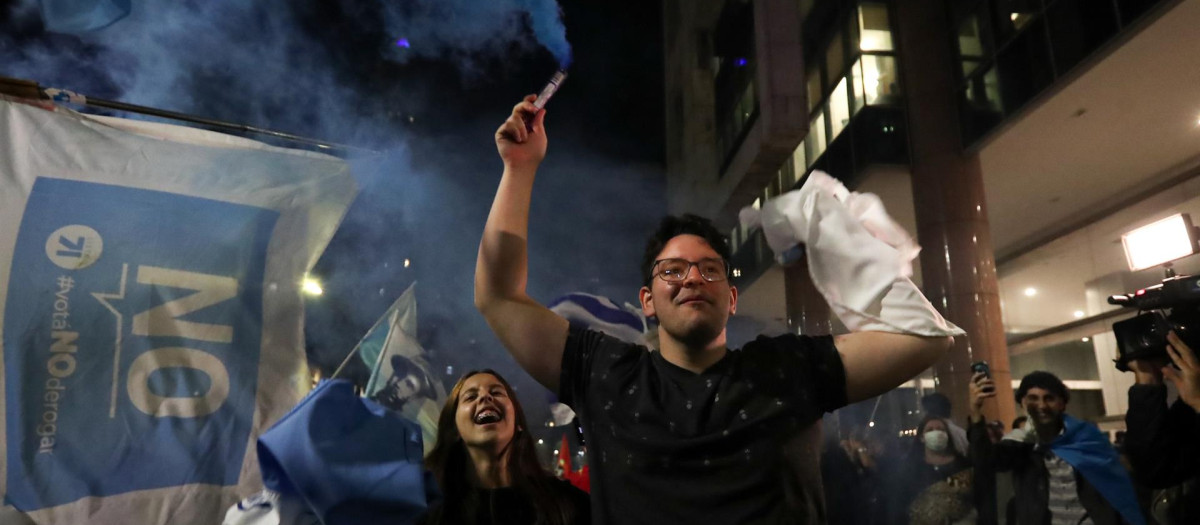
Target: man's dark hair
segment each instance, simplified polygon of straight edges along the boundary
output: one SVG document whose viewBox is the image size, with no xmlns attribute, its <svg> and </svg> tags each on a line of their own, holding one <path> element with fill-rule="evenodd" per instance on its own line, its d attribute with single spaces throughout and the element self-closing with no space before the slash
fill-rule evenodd
<svg viewBox="0 0 1200 525">
<path fill-rule="evenodd" d="M 1016 393 L 1016 400 L 1018 405 L 1031 388 L 1040 388 L 1048 391 L 1062 398 L 1065 402 L 1069 402 L 1070 394 L 1065 384 L 1056 376 L 1050 372 L 1042 371 L 1036 371 L 1030 373 L 1023 377 Z"/>
<path fill-rule="evenodd" d="M 684 214 L 680 216 L 667 216 L 662 219 L 658 228 L 647 242 L 641 266 L 643 283 L 648 285 L 653 277 L 652 273 L 654 262 L 667 243 L 676 236 L 688 234 L 698 236 L 704 239 L 726 264 L 726 272 L 729 271 L 730 248 L 726 238 L 713 224 L 709 219 L 691 214 Z"/>
<path fill-rule="evenodd" d="M 1019 416 L 1012 421 L 1011 427 L 1014 431 L 1019 428 L 1028 420 L 1028 416 Z"/>
<path fill-rule="evenodd" d="M 424 369 L 411 360 L 404 356 L 398 355 L 392 355 L 390 361 L 392 368 L 392 377 L 403 378 L 410 375 L 415 377 L 420 383 L 420 389 L 413 395 L 423 397 L 433 397 L 434 393 L 434 389 L 431 378 Z"/>
</svg>

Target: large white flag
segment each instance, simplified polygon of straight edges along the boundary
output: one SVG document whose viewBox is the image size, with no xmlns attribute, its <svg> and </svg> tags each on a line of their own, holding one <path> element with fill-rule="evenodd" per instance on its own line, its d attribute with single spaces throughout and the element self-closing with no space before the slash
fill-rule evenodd
<svg viewBox="0 0 1200 525">
<path fill-rule="evenodd" d="M 258 434 L 293 406 L 306 390 L 300 283 L 330 239 L 356 191 L 346 163 L 330 156 L 271 147 L 252 141 L 189 128 L 117 119 L 94 119 L 63 110 L 0 98 L 0 332 L 3 338 L 0 452 L 0 488 L 6 502 L 41 524 L 167 524 L 218 523 L 229 505 L 261 488 L 253 443 Z"/>
</svg>

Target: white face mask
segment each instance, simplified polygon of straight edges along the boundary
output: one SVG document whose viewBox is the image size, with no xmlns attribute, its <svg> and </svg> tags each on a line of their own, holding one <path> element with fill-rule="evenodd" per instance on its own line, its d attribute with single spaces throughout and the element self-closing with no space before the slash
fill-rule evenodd
<svg viewBox="0 0 1200 525">
<path fill-rule="evenodd" d="M 923 436 L 925 447 L 929 450 L 935 452 L 941 452 L 947 449 L 949 442 L 949 436 L 946 431 L 938 430 L 930 430 L 925 432 Z"/>
</svg>

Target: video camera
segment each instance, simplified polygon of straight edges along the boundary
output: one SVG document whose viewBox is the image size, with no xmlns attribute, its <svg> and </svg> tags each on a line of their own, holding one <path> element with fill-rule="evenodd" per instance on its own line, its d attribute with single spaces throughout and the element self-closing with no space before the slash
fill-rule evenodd
<svg viewBox="0 0 1200 525">
<path fill-rule="evenodd" d="M 1159 284 L 1129 294 L 1109 296 L 1108 303 L 1145 312 L 1133 318 L 1112 324 L 1117 343 L 1119 356 L 1115 361 L 1118 370 L 1129 371 L 1128 364 L 1131 360 L 1159 358 L 1170 361 L 1166 352 L 1167 334 L 1173 329 L 1184 343 L 1193 348 L 1200 348 L 1200 276 L 1173 276 L 1165 279 Z"/>
</svg>

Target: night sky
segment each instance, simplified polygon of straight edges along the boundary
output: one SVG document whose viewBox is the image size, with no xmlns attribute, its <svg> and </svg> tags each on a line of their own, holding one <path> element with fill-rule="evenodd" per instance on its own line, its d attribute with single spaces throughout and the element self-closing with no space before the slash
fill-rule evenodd
<svg viewBox="0 0 1200 525">
<path fill-rule="evenodd" d="M 0 74 L 107 98 L 273 129 L 378 150 L 381 154 L 351 160 L 361 192 L 313 273 L 324 281 L 325 295 L 308 301 L 306 329 L 310 362 L 329 373 L 408 284 L 418 282 L 419 337 L 438 373 L 454 367 L 443 379 L 448 385 L 469 368 L 492 367 L 513 379 L 536 419 L 541 391 L 508 357 L 472 306 L 473 272 L 478 241 L 501 170 L 492 134 L 522 95 L 538 91 L 557 68 L 556 59 L 533 37 L 531 18 L 511 8 L 549 3 L 535 0 L 444 0 L 370 1 L 262 0 L 251 6 L 230 6 L 231 2 L 134 2 L 134 15 L 102 30 L 75 36 L 45 33 L 34 1 L 0 1 Z M 639 256 L 645 237 L 665 211 L 663 148 L 661 9 L 659 2 L 565 2 L 560 3 L 574 61 L 567 82 L 548 107 L 549 153 L 538 178 L 531 221 L 530 295 L 544 303 L 575 290 L 600 294 L 621 302 L 636 302 Z M 355 359 L 347 374 L 363 382 L 369 371 Z M 410 47 L 395 45 L 403 37 Z"/>
</svg>

